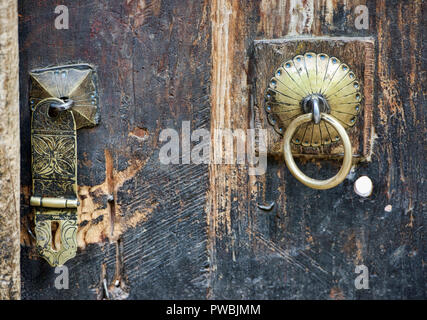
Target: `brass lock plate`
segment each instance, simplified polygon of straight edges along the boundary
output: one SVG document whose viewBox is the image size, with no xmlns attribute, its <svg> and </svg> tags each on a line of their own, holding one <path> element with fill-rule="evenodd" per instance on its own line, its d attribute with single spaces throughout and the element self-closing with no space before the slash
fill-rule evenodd
<svg viewBox="0 0 427 320">
<path fill-rule="evenodd" d="M 291 120 L 304 113 L 303 98 L 310 94 L 319 93 L 329 97 L 330 114 L 337 118 L 347 130 L 351 140 L 353 157 L 357 160 L 368 159 L 371 153 L 374 58 L 374 39 L 369 37 L 363 38 L 339 37 L 299 37 L 293 38 L 255 41 L 253 84 L 254 108 L 256 125 L 268 130 L 268 154 L 278 158 L 283 156 L 282 143 L 282 134 Z M 299 129 L 295 134 L 292 141 L 292 152 L 295 157 L 318 158 L 338 158 L 343 156 L 343 147 L 332 128 L 322 123 L 316 127 L 311 123 Z"/>
<path fill-rule="evenodd" d="M 30 202 L 35 211 L 35 223 L 36 243 L 39 254 L 53 266 L 62 265 L 77 254 L 77 206 L 79 205 L 77 197 L 77 129 L 96 125 L 99 120 L 97 84 L 96 73 L 91 66 L 83 64 L 65 66 L 36 70 L 30 73 L 31 82 L 30 99 L 30 106 L 32 111 L 31 124 L 32 182 L 32 196 Z M 63 109 L 55 109 L 62 105 Z"/>
</svg>

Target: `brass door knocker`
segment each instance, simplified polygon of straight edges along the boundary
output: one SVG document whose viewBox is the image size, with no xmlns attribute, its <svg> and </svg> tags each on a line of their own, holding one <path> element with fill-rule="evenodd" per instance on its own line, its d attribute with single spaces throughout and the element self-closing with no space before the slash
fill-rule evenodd
<svg viewBox="0 0 427 320">
<path fill-rule="evenodd" d="M 335 187 L 343 181 L 350 171 L 352 162 L 352 146 L 346 130 L 354 125 L 361 110 L 361 101 L 360 84 L 355 75 L 346 64 L 341 62 L 338 58 L 329 56 L 323 53 L 317 54 L 312 52 L 308 52 L 303 55 L 298 55 L 282 64 L 276 71 L 274 76 L 271 80 L 265 96 L 265 109 L 267 113 L 269 122 L 279 134 L 284 135 L 283 149 L 285 161 L 290 171 L 300 182 L 314 189 L 327 189 Z M 344 147 L 343 164 L 338 173 L 332 178 L 325 180 L 316 180 L 305 175 L 297 166 L 292 155 L 291 143 L 308 147 L 318 147 L 341 141 Z"/>
</svg>

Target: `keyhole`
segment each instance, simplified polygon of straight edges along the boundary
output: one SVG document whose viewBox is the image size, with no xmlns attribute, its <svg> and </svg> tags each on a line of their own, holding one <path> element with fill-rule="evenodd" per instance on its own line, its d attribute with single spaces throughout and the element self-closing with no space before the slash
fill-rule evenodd
<svg viewBox="0 0 427 320">
<path fill-rule="evenodd" d="M 51 224 L 51 246 L 54 251 L 58 251 L 60 248 L 61 247 L 60 226 L 58 221 L 52 221 Z"/>
<path fill-rule="evenodd" d="M 49 107 L 48 113 L 49 117 L 54 118 L 56 118 L 57 117 L 59 113 L 58 110 L 55 109 L 51 107 Z"/>
</svg>

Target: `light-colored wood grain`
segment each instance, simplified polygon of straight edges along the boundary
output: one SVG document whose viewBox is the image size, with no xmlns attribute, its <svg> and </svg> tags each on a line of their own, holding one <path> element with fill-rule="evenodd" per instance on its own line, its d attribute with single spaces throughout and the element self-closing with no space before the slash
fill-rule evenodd
<svg viewBox="0 0 427 320">
<path fill-rule="evenodd" d="M 17 0 L 0 0 L 0 113 L 1 117 L 0 126 L 0 300 L 7 299 L 20 299 L 20 259 L 19 227 L 20 171 L 19 116 L 18 48 L 18 27 Z"/>
</svg>

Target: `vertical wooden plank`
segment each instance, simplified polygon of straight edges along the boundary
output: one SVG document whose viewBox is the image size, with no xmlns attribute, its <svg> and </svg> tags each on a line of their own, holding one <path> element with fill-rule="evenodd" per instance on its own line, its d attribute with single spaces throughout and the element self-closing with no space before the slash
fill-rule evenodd
<svg viewBox="0 0 427 320">
<path fill-rule="evenodd" d="M 366 247 L 378 279 L 379 289 L 371 295 L 375 298 L 391 296 L 398 299 L 413 298 L 426 299 L 425 283 L 426 223 L 426 207 L 427 197 L 425 181 L 426 171 L 425 163 L 426 129 L 425 95 L 426 87 L 425 35 L 426 23 L 426 2 L 421 0 L 407 1 L 376 0 L 375 21 L 377 30 L 378 46 L 377 67 L 378 87 L 377 108 L 374 116 L 377 138 L 375 145 L 376 151 L 372 162 L 377 166 L 376 178 L 380 183 L 380 206 L 378 211 L 388 205 L 387 210 L 377 218 L 383 217 L 382 221 L 372 220 L 377 227 L 376 231 L 372 230 L 369 241 L 371 245 Z"/>
<path fill-rule="evenodd" d="M 0 113 L 2 117 L 0 124 L 0 299 L 20 299 L 20 256 L 19 233 L 19 197 L 20 175 L 19 112 L 18 49 L 18 27 L 17 0 L 0 0 Z"/>
<path fill-rule="evenodd" d="M 216 130 L 227 129 L 239 129 L 246 130 L 249 126 L 249 89 L 247 85 L 247 75 L 248 57 L 246 53 L 248 45 L 247 38 L 252 32 L 248 23 L 248 13 L 254 10 L 253 2 L 226 0 L 215 0 L 211 2 L 212 38 L 212 74 L 211 97 L 211 133 L 213 141 Z M 235 242 L 244 239 L 238 239 L 235 230 L 236 226 L 235 218 L 249 213 L 248 202 L 251 188 L 245 165 L 237 166 L 230 164 L 215 164 L 212 152 L 209 175 L 210 183 L 208 198 L 209 204 L 209 209 L 207 213 L 208 229 L 208 247 L 210 259 L 210 277 L 208 298 L 218 298 L 218 292 L 224 288 L 221 282 L 227 282 L 230 287 L 237 278 L 233 276 L 228 277 L 224 272 L 230 272 L 229 265 L 234 263 L 239 256 L 238 247 Z M 220 297 L 234 297 L 228 295 L 226 290 Z"/>
</svg>

